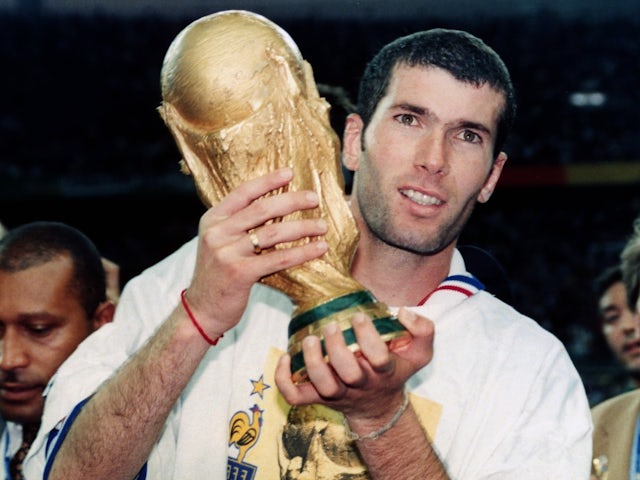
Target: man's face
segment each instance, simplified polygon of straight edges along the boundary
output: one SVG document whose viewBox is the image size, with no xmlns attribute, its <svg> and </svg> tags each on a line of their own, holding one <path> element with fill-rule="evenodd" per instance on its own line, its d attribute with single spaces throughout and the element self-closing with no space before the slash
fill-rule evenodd
<svg viewBox="0 0 640 480">
<path fill-rule="evenodd" d="M 71 260 L 67 257 L 59 257 L 45 264 L 14 273 L 0 271 L 0 414 L 7 420 L 23 424 L 38 423 L 42 414 L 44 401 L 42 396 L 43 390 L 54 373 L 62 363 L 91 331 L 91 324 L 80 304 L 67 287 L 72 268 Z"/>
<path fill-rule="evenodd" d="M 381 100 L 364 134 L 364 152 L 351 151 L 345 158 L 346 167 L 357 171 L 354 192 L 361 231 L 390 245 L 419 254 L 435 253 L 451 245 L 458 237 L 477 201 L 487 202 L 499 178 L 506 156 L 503 152 L 493 161 L 492 155 L 496 134 L 498 118 L 504 104 L 504 96 L 487 85 L 478 87 L 457 80 L 445 70 L 432 67 L 412 67 L 401 65 L 395 68 L 387 93 Z M 353 149 L 357 144 L 345 138 L 345 145 Z M 362 122 L 357 116 L 352 122 Z"/>
<path fill-rule="evenodd" d="M 640 376 L 640 314 L 635 313 L 628 307 L 626 292 L 623 282 L 619 281 L 610 286 L 599 299 L 599 310 L 602 332 L 613 354 L 628 371 L 635 372 Z"/>
</svg>

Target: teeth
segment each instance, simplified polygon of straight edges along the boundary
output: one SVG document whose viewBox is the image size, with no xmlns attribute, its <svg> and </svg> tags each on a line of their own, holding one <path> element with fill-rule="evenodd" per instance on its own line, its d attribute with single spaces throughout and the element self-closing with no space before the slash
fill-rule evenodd
<svg viewBox="0 0 640 480">
<path fill-rule="evenodd" d="M 402 195 L 403 194 L 415 202 L 421 205 L 439 205 L 443 203 L 443 202 L 434 197 L 418 192 L 414 190 L 401 190 Z"/>
</svg>

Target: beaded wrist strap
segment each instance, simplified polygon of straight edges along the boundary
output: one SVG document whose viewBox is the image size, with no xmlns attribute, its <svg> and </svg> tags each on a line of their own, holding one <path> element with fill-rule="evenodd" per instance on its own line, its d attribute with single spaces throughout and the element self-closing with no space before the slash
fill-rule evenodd
<svg viewBox="0 0 640 480">
<path fill-rule="evenodd" d="M 404 393 L 404 399 L 402 404 L 393 417 L 388 423 L 378 430 L 365 435 L 359 435 L 356 433 L 352 432 L 348 424 L 346 417 L 343 417 L 343 425 L 345 426 L 347 438 L 352 441 L 372 440 L 376 440 L 394 426 L 398 421 L 406 409 L 409 403 L 409 397 L 406 391 Z"/>
</svg>

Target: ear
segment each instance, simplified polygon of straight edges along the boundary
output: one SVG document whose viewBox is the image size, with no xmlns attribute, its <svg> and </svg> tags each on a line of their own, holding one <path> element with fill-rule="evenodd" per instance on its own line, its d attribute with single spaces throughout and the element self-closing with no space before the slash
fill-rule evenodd
<svg viewBox="0 0 640 480">
<path fill-rule="evenodd" d="M 489 200 L 496 186 L 507 158 L 507 154 L 501 151 L 496 158 L 492 166 L 488 176 L 477 198 L 478 202 L 485 203 Z"/>
<path fill-rule="evenodd" d="M 120 293 L 120 266 L 116 263 L 102 256 L 102 262 L 106 277 L 106 284 L 107 298 L 115 304 L 117 303 Z"/>
<path fill-rule="evenodd" d="M 92 326 L 94 331 L 98 329 L 102 326 L 108 323 L 112 322 L 115 312 L 115 304 L 109 300 L 107 300 L 98 305 L 96 310 L 92 319 Z"/>
<path fill-rule="evenodd" d="M 345 127 L 343 137 L 343 152 L 342 159 L 343 163 L 348 170 L 354 171 L 358 170 L 362 148 L 363 123 L 362 119 L 359 115 L 354 113 L 347 116 L 345 123 Z"/>
</svg>

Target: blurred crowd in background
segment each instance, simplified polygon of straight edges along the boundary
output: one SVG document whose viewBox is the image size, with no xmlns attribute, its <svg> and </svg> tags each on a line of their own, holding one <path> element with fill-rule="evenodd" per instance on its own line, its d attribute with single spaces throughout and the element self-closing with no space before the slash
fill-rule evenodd
<svg viewBox="0 0 640 480">
<path fill-rule="evenodd" d="M 511 71 L 518 93 L 519 112 L 508 150 L 507 170 L 526 172 L 515 182 L 504 182 L 489 203 L 478 207 L 460 243 L 484 248 L 501 263 L 509 279 L 513 305 L 556 334 L 565 343 L 583 377 L 592 404 L 626 389 L 626 376 L 612 358 L 597 328 L 597 307 L 591 283 L 603 269 L 616 262 L 640 208 L 640 141 L 633 125 L 640 107 L 640 90 L 635 86 L 640 78 L 640 16 L 599 21 L 560 18 L 547 12 L 525 17 L 480 19 L 476 22 L 432 19 L 407 22 L 328 21 L 316 18 L 276 21 L 290 33 L 313 68 L 317 82 L 340 87 L 353 96 L 365 61 L 391 38 L 420 29 L 439 26 L 465 29 L 485 40 L 502 56 Z M 53 16 L 0 13 L 0 90 L 3 96 L 0 111 L 0 221 L 9 228 L 32 220 L 49 219 L 65 221 L 87 232 L 106 256 L 121 265 L 122 282 L 164 257 L 196 233 L 198 219 L 204 210 L 189 179 L 179 172 L 177 150 L 156 109 L 160 101 L 159 74 L 166 49 L 176 34 L 194 18 L 86 16 Z M 624 175 L 605 174 L 612 164 Z"/>
</svg>

